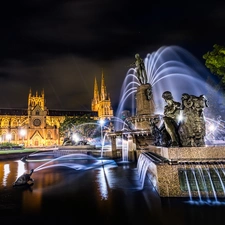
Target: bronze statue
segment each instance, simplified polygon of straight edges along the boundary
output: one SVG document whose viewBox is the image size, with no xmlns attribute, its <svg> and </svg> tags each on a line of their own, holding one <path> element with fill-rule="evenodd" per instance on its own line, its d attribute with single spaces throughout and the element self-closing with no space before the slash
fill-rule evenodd
<svg viewBox="0 0 225 225">
<path fill-rule="evenodd" d="M 196 147 L 205 145 L 204 139 L 206 132 L 204 114 L 203 116 L 203 111 L 205 107 L 208 107 L 208 103 L 206 97 L 203 95 L 198 96 L 190 95 L 186 93 L 182 93 L 182 101 L 183 119 L 180 124 L 179 131 L 180 136 L 181 140 L 183 146 L 191 146 Z"/>
<path fill-rule="evenodd" d="M 164 115 L 162 118 L 162 126 L 158 128 L 155 123 L 150 123 L 150 128 L 154 135 L 155 145 L 169 147 L 198 147 L 205 146 L 205 141 L 204 141 L 206 133 L 206 127 L 204 114 L 203 112 L 205 107 L 208 107 L 208 101 L 204 95 L 196 96 L 183 93 L 181 99 L 182 103 L 174 101 L 172 95 L 170 91 L 166 91 L 161 95 L 167 104 L 164 108 Z M 179 117 L 182 115 L 182 118 Z"/>
<path fill-rule="evenodd" d="M 153 95 L 152 91 L 152 87 L 151 86 L 145 90 L 145 93 L 147 100 L 151 100 L 153 98 L 152 94 Z"/>
<path fill-rule="evenodd" d="M 144 63 L 145 62 L 141 59 L 139 54 L 135 54 L 136 62 L 135 60 L 136 71 L 136 75 L 138 79 L 141 84 L 146 84 L 147 82 L 147 75 Z"/>
<path fill-rule="evenodd" d="M 13 186 L 30 185 L 32 185 L 34 181 L 35 180 L 31 178 L 32 173 L 33 175 L 34 169 L 32 169 L 31 168 L 30 173 L 25 173 L 21 175 L 21 176 L 16 179 L 16 180 L 13 184 Z"/>
<path fill-rule="evenodd" d="M 193 144 L 193 138 L 194 134 L 193 127 L 195 122 L 194 119 L 193 106 L 194 102 L 191 95 L 187 94 L 188 93 L 183 93 L 181 98 L 182 104 L 182 112 L 183 118 L 180 124 L 179 131 L 180 138 L 183 146 L 192 146 Z"/>
<path fill-rule="evenodd" d="M 180 139 L 178 132 L 179 122 L 179 118 L 181 107 L 181 103 L 174 101 L 171 92 L 167 91 L 165 91 L 162 95 L 162 96 L 167 104 L 164 108 L 163 126 L 161 129 L 162 132 L 166 132 L 165 131 L 169 134 L 171 141 L 170 143 L 165 143 L 166 146 L 174 147 L 178 147 L 181 146 Z"/>
</svg>

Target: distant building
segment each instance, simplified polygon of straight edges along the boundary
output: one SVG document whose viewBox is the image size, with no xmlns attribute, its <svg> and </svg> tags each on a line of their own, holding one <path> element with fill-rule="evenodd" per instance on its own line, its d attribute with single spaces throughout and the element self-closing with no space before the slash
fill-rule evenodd
<svg viewBox="0 0 225 225">
<path fill-rule="evenodd" d="M 32 91 L 30 89 L 28 97 L 28 109 L 0 109 L 0 143 L 5 142 L 9 142 L 17 144 L 23 144 L 28 147 L 31 146 L 35 147 L 46 146 L 62 145 L 64 137 L 60 137 L 59 130 L 60 124 L 64 121 L 66 116 L 74 117 L 75 116 L 79 117 L 85 115 L 89 115 L 93 118 L 97 118 L 97 112 L 89 111 L 82 111 L 50 110 L 46 108 L 45 101 L 44 89 L 39 96 L 37 91 L 35 95 L 32 95 Z"/>
<path fill-rule="evenodd" d="M 109 119 L 109 120 L 114 116 L 113 114 L 113 110 L 111 104 L 111 100 L 109 94 L 108 92 L 107 94 L 106 88 L 103 71 L 102 73 L 101 84 L 100 94 L 99 91 L 97 81 L 95 76 L 94 85 L 94 95 L 92 101 L 91 107 L 92 111 L 96 111 L 98 114 L 98 119 Z"/>
</svg>

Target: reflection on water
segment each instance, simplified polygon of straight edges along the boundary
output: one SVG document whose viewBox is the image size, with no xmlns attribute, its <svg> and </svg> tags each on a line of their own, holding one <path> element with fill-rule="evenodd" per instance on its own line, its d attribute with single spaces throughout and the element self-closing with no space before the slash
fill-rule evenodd
<svg viewBox="0 0 225 225">
<path fill-rule="evenodd" d="M 102 200 L 106 200 L 108 199 L 109 187 L 107 179 L 106 174 L 105 175 L 106 168 L 102 167 L 98 172 L 96 177 L 96 184 L 97 182 L 99 192 Z"/>
<path fill-rule="evenodd" d="M 4 166 L 3 175 L 2 185 L 5 186 L 6 186 L 7 182 L 7 179 L 8 175 L 10 172 L 9 164 L 5 164 Z"/>
<path fill-rule="evenodd" d="M 176 198 L 160 198 L 147 177 L 143 186 L 140 181 L 135 162 L 126 163 L 119 161 L 100 159 L 85 155 L 73 155 L 55 159 L 49 151 L 46 155 L 37 153 L 29 156 L 26 161 L 14 160 L 0 161 L 0 213 L 1 225 L 31 220 L 33 224 L 50 224 L 54 223 L 73 224 L 77 224 L 92 223 L 112 225 L 116 224 L 167 225 L 217 224 L 218 225 L 223 224 L 223 218 L 225 211 L 225 206 L 219 206 L 193 205 L 186 203 L 188 199 Z M 32 175 L 34 182 L 33 186 L 12 187 L 13 182 L 17 179 L 18 175 L 31 170 L 29 169 L 36 169 Z"/>
<path fill-rule="evenodd" d="M 15 161 L 18 163 L 17 171 L 17 175 L 16 179 L 20 176 L 26 172 L 25 164 L 20 160 Z"/>
</svg>

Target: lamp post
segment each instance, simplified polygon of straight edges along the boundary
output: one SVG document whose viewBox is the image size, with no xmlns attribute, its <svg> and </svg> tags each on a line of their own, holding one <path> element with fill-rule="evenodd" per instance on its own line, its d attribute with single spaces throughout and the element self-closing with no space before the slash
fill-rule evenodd
<svg viewBox="0 0 225 225">
<path fill-rule="evenodd" d="M 104 124 L 104 120 L 102 119 L 100 119 L 99 124 L 100 122 L 101 132 L 101 146 L 103 146 L 103 132 L 102 127 Z"/>
<path fill-rule="evenodd" d="M 79 141 L 79 135 L 78 137 L 77 133 L 75 133 L 72 135 L 72 139 L 75 143 L 76 146 Z"/>
<path fill-rule="evenodd" d="M 24 145 L 24 139 L 26 132 L 26 130 L 22 129 L 20 132 L 20 133 L 22 137 L 22 142 L 23 140 L 22 144 Z"/>
<path fill-rule="evenodd" d="M 6 138 L 9 143 L 10 143 L 11 139 L 11 134 L 9 132 L 7 135 L 6 133 Z"/>
</svg>

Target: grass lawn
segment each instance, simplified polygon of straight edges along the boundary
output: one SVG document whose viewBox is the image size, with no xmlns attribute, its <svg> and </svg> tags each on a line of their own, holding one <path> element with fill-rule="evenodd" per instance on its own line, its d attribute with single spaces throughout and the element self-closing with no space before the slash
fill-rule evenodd
<svg viewBox="0 0 225 225">
<path fill-rule="evenodd" d="M 27 151 L 27 153 L 40 151 L 42 150 L 37 149 L 35 149 L 31 148 L 33 149 L 26 148 L 25 149 L 21 149 L 9 150 L 11 149 L 0 150 L 0 154 L 4 154 L 15 153 L 26 153 Z"/>
</svg>

